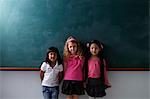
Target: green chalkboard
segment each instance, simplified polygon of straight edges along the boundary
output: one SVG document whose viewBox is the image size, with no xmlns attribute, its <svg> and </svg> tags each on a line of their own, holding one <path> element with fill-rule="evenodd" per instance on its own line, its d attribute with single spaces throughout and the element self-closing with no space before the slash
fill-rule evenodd
<svg viewBox="0 0 150 99">
<path fill-rule="evenodd" d="M 73 35 L 79 40 L 84 43 L 93 39 L 99 40 L 105 44 L 105 52 L 108 57 L 109 61 L 109 68 L 149 68 L 148 41 L 149 34 L 148 31 L 148 0 L 0 0 L 0 67 L 14 67 L 21 68 L 19 67 L 30 68 L 38 68 L 42 61 L 44 60 L 47 47 L 54 46 L 58 47 L 62 56 L 63 48 L 66 39 L 69 35 Z"/>
</svg>

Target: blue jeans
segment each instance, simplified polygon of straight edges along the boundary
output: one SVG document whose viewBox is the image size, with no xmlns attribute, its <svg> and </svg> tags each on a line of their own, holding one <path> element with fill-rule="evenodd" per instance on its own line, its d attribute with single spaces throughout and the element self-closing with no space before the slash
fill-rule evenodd
<svg viewBox="0 0 150 99">
<path fill-rule="evenodd" d="M 59 86 L 51 87 L 46 86 L 42 86 L 42 90 L 44 98 L 45 99 L 58 99 L 59 90 Z"/>
</svg>

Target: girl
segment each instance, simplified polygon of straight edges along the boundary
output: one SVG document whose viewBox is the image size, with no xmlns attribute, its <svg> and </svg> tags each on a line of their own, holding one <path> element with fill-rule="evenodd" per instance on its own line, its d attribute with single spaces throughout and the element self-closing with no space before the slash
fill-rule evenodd
<svg viewBox="0 0 150 99">
<path fill-rule="evenodd" d="M 106 70 L 106 62 L 103 56 L 103 48 L 102 44 L 98 41 L 96 40 L 91 41 L 88 45 L 89 53 L 86 60 L 87 60 L 86 63 L 87 64 L 86 67 L 86 75 L 87 79 L 86 84 L 86 91 L 89 96 L 91 96 L 88 98 L 92 99 L 92 97 L 96 98 L 97 97 L 102 97 L 106 95 L 105 90 L 106 88 L 110 87 L 110 85 L 108 81 Z"/>
<path fill-rule="evenodd" d="M 78 42 L 74 37 L 70 36 L 67 40 L 64 47 L 64 79 L 62 87 L 62 93 L 67 95 L 66 99 L 78 99 L 78 95 L 82 95 L 84 94 L 83 79 L 83 65 L 84 59 L 82 51 L 80 46 Z"/>
<path fill-rule="evenodd" d="M 60 55 L 58 49 L 54 47 L 50 47 L 48 50 L 45 61 L 42 64 L 40 70 L 40 76 L 42 84 L 42 90 L 44 98 L 45 99 L 58 99 L 59 89 L 59 83 L 61 80 L 63 68 Z"/>
</svg>

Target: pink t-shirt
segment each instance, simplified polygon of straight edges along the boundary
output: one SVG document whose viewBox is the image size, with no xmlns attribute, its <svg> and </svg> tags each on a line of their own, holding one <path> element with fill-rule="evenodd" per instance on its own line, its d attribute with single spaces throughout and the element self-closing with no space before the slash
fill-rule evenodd
<svg viewBox="0 0 150 99">
<path fill-rule="evenodd" d="M 82 81 L 83 79 L 83 74 L 82 70 L 83 66 L 83 59 L 82 59 L 78 56 L 69 56 L 71 57 L 67 59 L 69 60 L 65 61 L 66 66 L 65 77 L 64 75 L 64 80 L 73 80 Z"/>
<path fill-rule="evenodd" d="M 97 58 L 90 58 L 88 61 L 88 77 L 95 78 L 99 78 L 100 76 L 100 67 L 101 61 Z"/>
</svg>

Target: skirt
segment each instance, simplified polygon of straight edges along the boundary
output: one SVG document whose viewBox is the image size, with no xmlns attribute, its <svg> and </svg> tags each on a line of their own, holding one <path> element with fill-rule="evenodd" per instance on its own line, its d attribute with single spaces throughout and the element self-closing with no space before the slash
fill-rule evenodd
<svg viewBox="0 0 150 99">
<path fill-rule="evenodd" d="M 69 80 L 64 80 L 62 86 L 62 93 L 68 95 L 84 95 L 85 94 L 84 90 L 83 81 L 79 81 Z"/>
<path fill-rule="evenodd" d="M 105 86 L 100 78 L 88 78 L 88 80 L 86 86 L 86 91 L 89 96 L 94 97 L 102 97 L 106 95 L 105 88 Z"/>
</svg>

